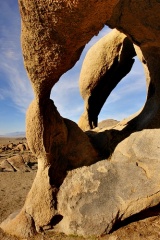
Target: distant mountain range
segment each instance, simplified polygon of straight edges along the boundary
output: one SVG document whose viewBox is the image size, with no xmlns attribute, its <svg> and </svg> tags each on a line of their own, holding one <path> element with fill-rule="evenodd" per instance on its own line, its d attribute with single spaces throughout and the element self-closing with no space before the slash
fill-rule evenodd
<svg viewBox="0 0 160 240">
<path fill-rule="evenodd" d="M 26 135 L 26 133 L 24 132 L 11 132 L 13 133 L 9 133 L 2 135 L 0 135 L 0 137 L 25 137 Z"/>
<path fill-rule="evenodd" d="M 101 129 L 105 127 L 108 127 L 116 125 L 119 121 L 112 119 L 106 119 L 108 120 L 104 120 L 98 123 L 98 127 Z M 26 133 L 24 132 L 11 132 L 13 133 L 9 133 L 2 135 L 0 135 L 0 137 L 15 137 L 13 138 L 19 137 L 17 138 L 21 137 L 24 138 L 22 137 L 26 137 Z"/>
</svg>

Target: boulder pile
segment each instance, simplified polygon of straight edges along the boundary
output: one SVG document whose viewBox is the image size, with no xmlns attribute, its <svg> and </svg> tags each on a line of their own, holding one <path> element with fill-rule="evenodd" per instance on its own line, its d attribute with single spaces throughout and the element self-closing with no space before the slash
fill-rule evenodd
<svg viewBox="0 0 160 240">
<path fill-rule="evenodd" d="M 25 172 L 36 170 L 37 170 L 37 160 L 35 156 L 30 152 L 27 142 L 21 142 L 17 144 L 11 142 L 7 144 L 2 144 L 0 147 L 0 172 L 14 172 L 18 171 Z"/>
</svg>

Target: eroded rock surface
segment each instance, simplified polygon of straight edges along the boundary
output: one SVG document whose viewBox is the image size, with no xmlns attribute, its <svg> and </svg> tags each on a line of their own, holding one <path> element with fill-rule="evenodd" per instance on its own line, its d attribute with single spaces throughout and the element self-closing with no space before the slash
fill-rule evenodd
<svg viewBox="0 0 160 240">
<path fill-rule="evenodd" d="M 159 69 L 160 61 L 160 36 L 159 32 L 160 12 L 160 2 L 155 0 L 153 1 L 106 0 L 98 1 L 94 0 L 84 1 L 76 0 L 72 1 L 68 0 L 63 0 L 59 1 L 55 0 L 48 1 L 42 0 L 31 1 L 25 0 L 19 0 L 20 9 L 22 20 L 22 47 L 25 66 L 33 88 L 35 97 L 28 110 L 27 115 L 27 138 L 30 149 L 38 159 L 38 169 L 37 174 L 23 208 L 18 215 L 14 216 L 7 221 L 2 223 L 1 227 L 4 231 L 22 238 L 26 238 L 54 225 L 57 214 L 57 195 L 60 186 L 64 180 L 68 170 L 83 165 L 88 165 L 97 161 L 97 153 L 91 143 L 89 138 L 76 126 L 69 123 L 62 118 L 59 113 L 50 97 L 51 90 L 62 74 L 74 66 L 80 55 L 86 43 L 96 34 L 101 30 L 104 24 L 117 29 L 126 34 L 129 39 L 140 48 L 148 74 L 148 95 L 146 103 L 141 113 L 134 119 L 130 121 L 120 134 L 122 137 L 116 140 L 116 134 L 112 135 L 111 141 L 116 142 L 112 152 L 118 143 L 126 138 L 134 131 L 140 130 L 146 127 L 159 127 L 160 93 L 160 85 L 159 81 L 160 75 Z M 104 217 L 104 221 L 102 225 L 107 227 L 102 232 L 108 232 L 116 215 L 117 204 L 119 209 L 122 204 L 122 215 L 126 216 L 141 209 L 142 205 L 139 202 L 137 210 L 133 207 L 133 211 L 127 211 L 127 204 L 130 198 L 135 203 L 138 196 L 144 200 L 146 194 L 140 193 L 138 186 L 134 186 L 138 180 L 147 182 L 150 188 L 146 188 L 147 197 L 148 204 L 144 201 L 143 208 L 147 205 L 152 205 L 157 204 L 158 188 L 159 184 L 157 185 L 158 178 L 152 182 L 146 175 L 145 171 L 134 162 L 126 160 L 119 162 L 106 162 L 105 169 L 111 169 L 108 173 L 107 177 L 102 179 L 102 175 L 107 173 L 98 173 L 99 178 L 107 184 L 104 189 L 98 179 L 91 183 L 91 191 L 86 189 L 93 198 L 95 206 L 97 201 L 94 194 L 99 184 L 102 188 L 101 194 L 105 196 L 115 197 L 114 193 L 109 181 L 110 177 L 115 180 L 113 188 L 117 188 L 116 194 L 123 200 L 115 198 L 113 201 L 113 218 L 108 214 L 108 220 Z M 120 187 L 115 177 L 119 173 L 123 173 L 123 166 L 129 171 L 124 172 L 126 179 L 131 178 L 131 170 L 135 169 L 135 179 L 129 187 L 129 184 L 124 197 L 119 191 Z M 92 180 L 97 171 L 96 166 L 100 166 L 100 162 L 90 167 L 84 168 L 87 176 L 92 175 L 88 178 Z M 83 232 L 84 236 L 92 233 L 80 224 L 83 230 L 79 230 L 75 220 L 72 224 L 72 231 L 78 233 Z M 78 143 L 79 136 L 76 136 L 72 131 L 73 127 L 81 136 L 81 140 L 87 148 Z M 80 210 L 83 214 L 90 209 L 86 205 Z M 83 193 L 83 176 L 78 172 L 82 169 L 77 169 L 77 176 L 81 176 L 82 186 Z M 118 175 L 121 185 L 125 185 L 122 176 Z M 132 192 L 132 186 L 137 188 L 137 192 L 131 196 Z M 77 142 L 76 151 L 72 150 L 72 142 L 74 147 Z M 95 235 L 102 231 L 101 225 L 100 230 L 94 231 Z M 64 213 L 63 224 L 65 220 L 68 213 Z M 93 222 L 89 222 L 91 226 L 96 224 L 93 218 Z M 111 203 L 111 199 L 107 198 L 109 207 Z M 89 154 L 86 160 L 85 154 L 86 150 Z M 61 222 L 62 231 L 67 231 L 68 227 L 64 230 Z M 158 166 L 153 172 L 157 173 Z M 102 203 L 102 211 L 105 209 Z"/>
<path fill-rule="evenodd" d="M 82 68 L 81 70 L 79 83 L 81 96 L 84 100 L 84 112 L 81 117 L 78 124 L 84 131 L 97 127 L 98 123 L 98 116 L 100 112 L 103 105 L 111 92 L 121 80 L 124 77 L 129 73 L 131 69 L 134 62 L 133 57 L 136 55 L 133 44 L 126 36 L 115 29 L 102 38 L 89 49 L 83 62 Z"/>
<path fill-rule="evenodd" d="M 159 151 L 160 143 L 159 137 L 160 131 L 156 129 L 154 130 L 144 130 L 140 132 L 134 133 L 119 144 L 116 148 L 110 160 L 103 160 L 89 167 L 85 167 L 69 172 L 60 189 L 58 196 L 58 211 L 63 217 L 62 221 L 57 225 L 56 230 L 62 231 L 68 234 L 77 234 L 85 236 L 94 235 L 99 236 L 110 232 L 116 224 L 130 216 L 150 207 L 154 206 L 160 203 L 160 178 L 159 174 L 160 168 L 160 149 Z"/>
</svg>

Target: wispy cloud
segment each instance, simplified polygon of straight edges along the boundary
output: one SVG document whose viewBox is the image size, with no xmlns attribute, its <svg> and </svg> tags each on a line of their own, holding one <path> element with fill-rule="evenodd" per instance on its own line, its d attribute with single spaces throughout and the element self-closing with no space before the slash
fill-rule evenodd
<svg viewBox="0 0 160 240">
<path fill-rule="evenodd" d="M 62 76 L 58 83 L 56 84 L 52 90 L 51 98 L 54 100 L 56 107 L 57 105 L 58 110 L 61 114 L 64 117 L 69 118 L 75 121 L 77 121 L 83 111 L 83 101 L 80 95 L 79 90 L 78 82 L 79 76 L 79 67 L 75 66 L 75 68 L 73 69 L 72 69 Z"/>
<path fill-rule="evenodd" d="M 140 109 L 145 101 L 146 93 L 146 86 L 144 72 L 142 65 L 136 56 L 135 62 L 131 71 L 118 85 L 112 92 L 105 104 L 100 115 L 101 120 L 110 117 L 117 119 L 122 119 L 135 112 Z M 99 39 L 111 30 L 104 28 L 98 37 L 94 37 L 89 44 L 87 44 L 80 60 L 75 66 L 74 68 L 62 76 L 60 80 L 52 90 L 52 98 L 54 99 L 60 113 L 66 117 L 70 118 L 76 121 L 78 120 L 83 111 L 84 106 L 84 102 L 80 96 L 78 84 L 79 76 L 80 71 L 83 60 L 89 48 Z M 128 106 L 127 102 L 131 101 L 132 98 L 132 105 Z M 115 110 L 113 105 L 116 105 Z M 124 105 L 121 107 L 117 106 Z"/>
<path fill-rule="evenodd" d="M 134 66 L 130 73 L 124 78 L 112 92 L 104 105 L 100 115 L 99 118 L 100 121 L 109 118 L 120 120 L 136 112 L 142 108 L 145 102 L 147 93 L 146 90 L 146 86 L 145 77 L 143 72 L 143 68 L 138 59 L 137 58 Z"/>
<path fill-rule="evenodd" d="M 72 69 L 63 75 L 60 80 L 54 87 L 52 91 L 51 97 L 53 98 L 57 107 L 59 111 L 64 117 L 69 118 L 77 122 L 79 118 L 83 112 L 84 108 L 84 103 L 79 91 L 79 76 L 82 64 L 85 56 L 90 47 L 94 45 L 99 39 L 105 35 L 110 31 L 112 30 L 107 27 L 104 27 L 102 31 L 96 36 L 94 36 L 84 49 L 80 59 L 76 64 L 73 69 Z"/>
<path fill-rule="evenodd" d="M 2 1 L 1 6 L 1 10 L 3 13 L 0 18 L 1 19 L 0 24 L 1 31 L 0 34 L 0 48 L 1 52 L 0 59 L 0 69 L 1 73 L 4 78 L 1 78 L 0 88 L 1 94 L 0 98 L 3 99 L 8 98 L 12 100 L 15 104 L 15 105 L 20 111 L 25 112 L 27 107 L 33 96 L 32 90 L 23 65 L 23 61 L 21 52 L 20 41 L 20 18 L 18 10 L 18 4 L 14 10 L 11 6 L 11 1 Z"/>
<path fill-rule="evenodd" d="M 138 59 L 136 58 L 135 64 L 133 67 L 133 68 L 129 74 L 123 79 L 121 81 L 117 86 L 110 96 L 108 100 L 108 104 L 118 101 L 122 98 L 124 98 L 128 96 L 136 96 L 140 94 L 144 95 L 144 99 L 146 95 L 146 83 L 142 65 L 140 64 Z M 135 100 L 136 102 L 136 99 Z"/>
<path fill-rule="evenodd" d="M 0 52 L 1 50 L 0 59 L 0 72 L 1 76 L 0 85 L 0 100 L 11 99 L 19 110 L 24 113 L 33 98 L 33 92 L 25 70 L 23 65 L 23 61 L 21 52 L 20 39 L 20 17 L 19 15 L 17 1 L 11 0 L 1 2 L 0 29 Z M 83 101 L 80 95 L 78 83 L 81 66 L 85 55 L 89 48 L 98 40 L 109 32 L 111 30 L 106 27 L 98 34 L 100 35 L 93 37 L 91 41 L 87 44 L 83 52 L 81 59 L 77 63 L 74 68 L 69 71 L 61 77 L 60 81 L 54 86 L 51 96 L 55 103 L 58 109 L 62 116 L 69 118 L 75 121 L 77 121 L 83 111 Z M 114 112 L 111 106 L 114 104 L 118 105 L 121 100 L 126 98 L 133 93 L 140 93 L 145 94 L 141 92 L 145 85 L 142 80 L 143 78 L 143 72 L 142 68 L 137 65 L 132 70 L 130 74 L 130 82 L 126 82 L 125 79 L 121 82 L 119 86 L 115 89 L 109 98 L 103 109 L 107 108 L 110 111 L 112 111 L 112 116 L 118 119 L 128 113 L 128 110 L 124 107 L 124 113 Z M 15 8 L 12 8 L 10 2 L 14 3 Z M 136 104 L 137 98 L 135 104 Z"/>
<path fill-rule="evenodd" d="M 33 97 L 33 94 L 30 83 L 28 79 L 25 71 L 23 65 L 20 43 L 20 17 L 18 11 L 18 5 L 16 11 L 11 6 L 10 1 L 5 1 L 7 2 L 2 2 L 1 7 L 3 14 L 0 18 L 4 20 L 0 22 L 1 31 L 0 36 L 0 47 L 1 51 L 0 60 L 0 70 L 5 76 L 5 81 L 8 82 L 1 81 L 0 86 L 0 99 L 10 98 L 15 104 L 15 105 L 20 111 L 25 112 L 27 108 Z M 62 76 L 59 82 L 53 88 L 51 97 L 53 98 L 58 109 L 62 115 L 66 117 L 71 118 L 76 121 L 79 117 L 83 111 L 83 102 L 80 96 L 78 84 L 79 74 L 84 56 L 90 47 L 99 39 L 106 34 L 109 30 L 106 26 L 99 34 L 98 36 L 93 37 L 91 41 L 87 45 L 84 51 L 80 60 L 73 69 L 68 72 Z"/>
<path fill-rule="evenodd" d="M 108 104 L 115 103 L 113 102 L 118 102 L 119 100 L 128 96 L 134 95 L 134 94 L 136 95 L 142 92 L 144 94 L 145 87 L 143 81 L 142 83 L 142 79 L 138 79 L 134 81 L 132 79 L 131 83 L 128 82 L 122 86 L 118 87 L 114 90 L 113 91 L 108 99 Z"/>
<path fill-rule="evenodd" d="M 24 113 L 25 113 L 27 108 L 29 104 L 33 98 L 33 93 L 28 79 L 22 66 L 20 68 L 20 64 L 17 63 L 12 61 L 9 64 L 9 61 L 6 61 L 3 65 L 3 69 L 4 69 L 6 76 L 7 74 L 8 85 L 7 89 L 4 90 L 3 98 L 5 97 L 9 98 L 14 102 L 16 107 L 21 111 Z"/>
</svg>

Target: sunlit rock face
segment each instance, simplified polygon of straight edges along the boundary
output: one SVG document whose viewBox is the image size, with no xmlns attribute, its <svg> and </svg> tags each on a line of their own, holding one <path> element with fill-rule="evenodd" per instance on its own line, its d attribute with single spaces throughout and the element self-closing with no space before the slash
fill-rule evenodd
<svg viewBox="0 0 160 240">
<path fill-rule="evenodd" d="M 159 137 L 160 131 L 159 129 L 150 130 L 147 129 L 130 135 L 130 136 L 118 144 L 110 160 L 102 160 L 91 166 L 81 168 L 71 171 L 65 179 L 58 194 L 58 209 L 60 214 L 64 216 L 61 222 L 55 227 L 57 231 L 62 231 L 68 234 L 77 234 L 85 236 L 100 236 L 110 232 L 117 226 L 119 222 L 133 215 L 158 204 L 159 204 L 160 190 L 160 179 L 159 174 L 160 168 L 159 151 L 157 147 L 160 143 Z"/>
<path fill-rule="evenodd" d="M 123 77 L 125 77 L 130 71 L 134 62 L 133 58 L 136 54 L 134 48 L 133 43 L 127 38 L 125 34 L 121 33 L 115 29 L 108 34 L 102 38 L 95 44 L 91 47 L 86 56 L 83 63 L 80 75 L 79 86 L 81 95 L 84 100 L 84 112 L 81 117 L 78 124 L 80 128 L 85 131 L 97 127 L 98 123 L 98 116 L 104 103 L 111 92 L 113 90 Z"/>
<path fill-rule="evenodd" d="M 52 228 L 55 224 L 63 218 L 66 219 L 68 212 L 63 212 L 64 216 L 59 217 L 61 211 L 57 202 L 57 194 L 63 182 L 67 184 L 64 180 L 69 170 L 86 165 L 90 165 L 101 159 L 110 148 L 109 153 L 113 153 L 116 145 L 127 137 L 134 131 L 146 128 L 159 127 L 159 122 L 160 86 L 159 82 L 160 48 L 160 36 L 159 32 L 160 14 L 160 5 L 159 1 L 148 1 L 144 0 L 140 1 L 121 0 L 103 0 L 99 1 L 93 0 L 76 0 L 72 1 L 68 0 L 48 0 L 50 1 L 40 0 L 31 1 L 25 0 L 19 0 L 19 4 L 22 20 L 22 48 L 25 66 L 33 88 L 35 97 L 28 110 L 26 123 L 27 125 L 27 138 L 30 149 L 38 159 L 38 171 L 36 177 L 22 209 L 18 215 L 13 215 L 7 220 L 1 224 L 1 228 L 8 233 L 24 238 L 46 229 Z M 59 79 L 61 75 L 74 66 L 87 42 L 102 29 L 105 24 L 122 32 L 140 49 L 142 60 L 145 66 L 148 86 L 148 94 L 146 103 L 143 109 L 139 115 L 128 123 L 119 134 L 114 130 L 109 133 L 101 132 L 100 135 L 103 141 L 103 147 L 100 142 L 98 148 L 96 146 L 96 139 L 93 139 L 92 135 L 87 135 L 74 123 L 64 119 L 60 115 L 53 102 L 50 98 L 50 93 L 53 86 Z M 104 192 L 104 196 L 114 197 L 107 188 L 100 189 Z M 101 163 L 97 163 L 92 167 L 88 167 L 88 171 L 93 175 L 94 169 Z M 84 228 L 79 233 L 83 232 L 84 236 L 92 233 L 87 231 L 85 226 L 80 226 Z M 97 184 L 99 183 L 103 176 L 103 170 L 101 174 L 97 175 Z M 128 188 L 125 194 L 125 200 L 129 200 Z M 136 172 L 135 178 L 136 180 L 141 172 Z M 91 192 L 99 186 L 95 183 Z M 126 168 L 131 176 L 132 172 L 130 168 Z M 103 220 L 101 213 L 98 213 L 99 219 Z M 113 221 L 109 218 L 105 219 L 107 229 L 107 221 Z M 61 225 L 61 231 L 65 231 L 64 229 L 65 225 Z M 157 198 L 151 202 L 157 204 Z M 138 207 L 139 212 L 142 208 L 143 204 Z M 121 184 L 124 180 L 120 174 Z M 68 227 L 70 233 L 73 225 Z M 76 170 L 73 170 L 73 174 L 77 174 Z M 130 199 L 136 200 L 136 196 Z M 100 232 L 94 232 L 95 236 Z M 133 209 L 132 213 L 138 211 Z M 99 169 L 104 169 L 101 165 Z M 107 179 L 109 175 L 104 175 Z M 87 200 L 91 203 L 91 198 Z M 150 183 L 151 188 L 154 186 Z M 92 197 L 91 193 L 88 197 Z"/>
</svg>

